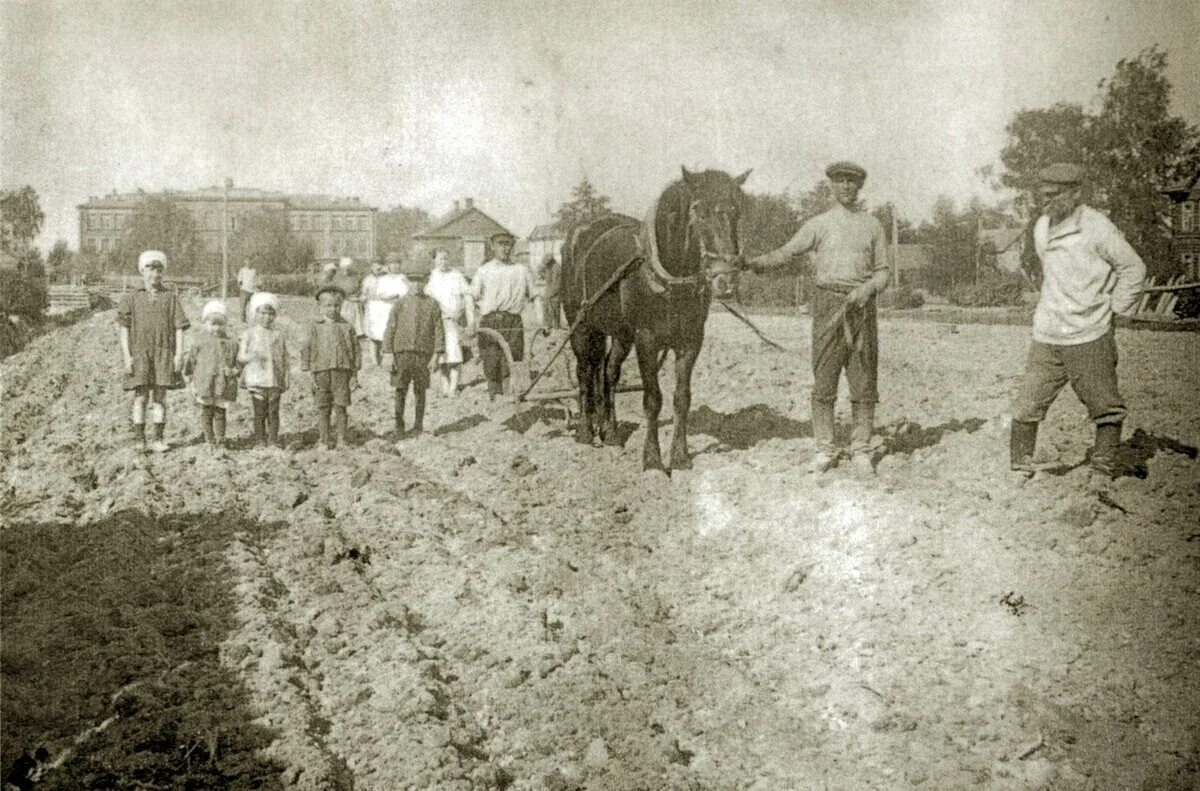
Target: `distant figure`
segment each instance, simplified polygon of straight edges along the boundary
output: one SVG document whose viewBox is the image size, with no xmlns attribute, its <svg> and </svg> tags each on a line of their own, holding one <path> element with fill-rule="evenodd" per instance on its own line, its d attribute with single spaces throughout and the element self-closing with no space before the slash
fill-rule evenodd
<svg viewBox="0 0 1200 791">
<path fill-rule="evenodd" d="M 239 286 L 241 305 L 241 315 L 243 323 L 248 321 L 248 305 L 251 297 L 257 290 L 257 281 L 258 273 L 248 256 L 237 274 L 237 279 Z"/>
<path fill-rule="evenodd" d="M 543 258 L 541 269 L 542 291 L 541 301 L 542 313 L 541 318 L 543 334 L 548 334 L 550 330 L 559 329 L 561 325 L 561 264 L 551 253 Z"/>
<path fill-rule="evenodd" d="M 185 360 L 184 373 L 189 377 L 196 402 L 201 408 L 201 431 L 210 449 L 219 453 L 225 449 L 225 442 L 227 410 L 235 402 L 238 388 L 238 341 L 228 335 L 225 303 L 220 299 L 208 301 L 202 309 L 203 330 L 196 339 Z"/>
<path fill-rule="evenodd" d="M 323 265 L 320 277 L 318 281 L 318 287 L 329 285 L 333 285 L 334 279 L 338 272 L 338 265 L 332 262 L 328 262 Z"/>
<path fill-rule="evenodd" d="M 866 177 L 866 170 L 852 162 L 835 162 L 826 169 L 837 204 L 825 212 L 808 220 L 782 248 L 748 260 L 745 265 L 757 273 L 780 267 L 802 253 L 811 253 L 815 277 L 812 304 L 812 353 L 814 381 L 811 399 L 813 433 L 818 449 L 809 465 L 812 472 L 822 473 L 837 465 L 841 455 L 834 438 L 836 398 L 842 370 L 846 372 L 852 408 L 851 464 L 864 474 L 874 472 L 871 443 L 875 406 L 877 402 L 878 348 L 875 296 L 889 284 L 890 272 L 886 238 L 881 222 L 858 205 L 858 196 Z"/>
<path fill-rule="evenodd" d="M 344 297 L 341 308 L 343 316 L 353 329 L 358 338 L 365 338 L 360 280 L 353 270 L 354 260 L 350 257 L 342 257 L 338 264 L 338 270 L 332 279 L 332 285 L 337 286 L 343 293 Z"/>
<path fill-rule="evenodd" d="M 479 267 L 471 284 L 471 294 L 478 306 L 478 326 L 499 332 L 509 347 L 513 361 L 524 360 L 524 329 L 521 314 L 534 295 L 532 278 L 527 267 L 510 259 L 515 240 L 509 233 L 496 233 L 490 239 L 495 254 L 493 258 Z M 478 342 L 484 372 L 491 400 L 508 389 L 510 373 L 502 348 L 492 338 L 481 334 Z"/>
<path fill-rule="evenodd" d="M 1110 479 L 1119 474 L 1117 455 L 1126 408 L 1118 390 L 1116 346 L 1112 315 L 1128 313 L 1137 303 L 1145 276 L 1145 265 L 1111 220 L 1082 201 L 1083 170 L 1074 164 L 1056 163 L 1041 171 L 1039 194 L 1043 209 L 1034 226 L 1034 246 L 1041 265 L 1042 281 L 1022 384 L 1014 408 L 1010 440 L 1010 467 L 1028 475 L 1036 470 L 1033 460 L 1039 426 L 1054 400 L 1068 382 L 1087 409 L 1096 431 L 1089 463 L 1097 478 Z"/>
<path fill-rule="evenodd" d="M 301 369 L 312 372 L 314 381 L 314 398 L 317 408 L 319 440 L 329 449 L 335 449 L 339 441 L 345 444 L 348 438 L 348 422 L 347 409 L 350 404 L 351 381 L 361 366 L 361 350 L 355 331 L 342 314 L 343 292 L 337 286 L 322 286 L 316 294 L 321 316 L 311 324 L 301 350 Z"/>
<path fill-rule="evenodd" d="M 437 301 L 424 292 L 427 270 L 416 265 L 406 268 L 406 274 L 412 286 L 411 290 L 397 301 L 392 309 L 384 335 L 383 346 L 384 353 L 393 355 L 391 381 L 394 391 L 394 415 L 396 440 L 402 438 L 405 430 L 404 414 L 407 393 L 411 386 L 414 397 L 415 406 L 413 434 L 422 434 L 431 361 L 436 353 L 442 350 L 444 341 L 442 311 Z"/>
<path fill-rule="evenodd" d="M 443 394 L 450 397 L 457 396 L 461 366 L 466 361 L 460 333 L 460 323 L 465 319 L 467 326 L 473 326 L 475 319 L 474 303 L 470 291 L 470 285 L 460 271 L 450 268 L 448 262 L 448 252 L 443 248 L 437 248 L 431 252 L 434 267 L 424 292 L 439 302 L 442 314 L 442 324 L 444 339 L 444 348 L 438 359 Z"/>
<path fill-rule="evenodd" d="M 387 271 L 381 265 L 380 272 L 373 280 L 371 292 L 368 296 L 365 284 L 363 291 L 365 303 L 364 310 L 366 334 L 372 343 L 376 365 L 382 365 L 383 360 L 382 343 L 392 308 L 398 299 L 409 293 L 410 285 L 401 270 L 403 259 L 399 253 L 392 252 L 387 255 Z"/>
<path fill-rule="evenodd" d="M 284 332 L 274 326 L 278 310 L 278 298 L 273 294 L 258 291 L 249 302 L 250 313 L 254 323 L 242 336 L 238 352 L 238 362 L 243 365 L 242 382 L 250 394 L 253 410 L 255 446 L 262 447 L 268 445 L 279 447 L 280 408 L 282 395 L 289 386 L 289 353 Z"/>
<path fill-rule="evenodd" d="M 139 257 L 138 267 L 143 279 L 141 287 L 123 296 L 117 311 L 124 375 L 124 389 L 134 391 L 131 420 L 135 442 L 140 449 L 146 450 L 145 422 L 148 410 L 153 429 L 153 440 L 148 449 L 160 453 L 170 449 L 164 438 L 166 415 L 165 392 L 182 386 L 183 334 L 190 325 L 177 294 L 166 290 L 162 280 L 167 257 L 162 251 L 144 251 Z"/>
</svg>

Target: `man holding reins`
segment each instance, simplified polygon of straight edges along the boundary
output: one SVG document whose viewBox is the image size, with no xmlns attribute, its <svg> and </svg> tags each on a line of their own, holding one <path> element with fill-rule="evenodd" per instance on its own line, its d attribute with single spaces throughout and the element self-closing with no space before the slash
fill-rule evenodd
<svg viewBox="0 0 1200 791">
<path fill-rule="evenodd" d="M 814 383 L 812 393 L 812 422 L 817 451 L 810 464 L 811 471 L 822 473 L 837 465 L 841 454 L 834 441 L 835 406 L 841 372 L 845 370 L 849 386 L 853 416 L 851 463 L 857 470 L 873 472 L 871 437 L 877 400 L 878 344 L 875 297 L 889 283 L 890 271 L 886 237 L 881 222 L 858 205 L 858 196 L 866 177 L 866 170 L 852 162 L 835 162 L 826 169 L 836 203 L 829 210 L 805 222 L 791 240 L 777 250 L 749 259 L 742 265 L 758 274 L 785 265 L 795 256 L 811 252 L 815 288 L 812 299 L 812 352 Z"/>
<path fill-rule="evenodd" d="M 1039 176 L 1042 213 L 1034 225 L 1033 240 L 1042 271 L 1042 287 L 1033 319 L 1032 338 L 1021 388 L 1015 404 L 1010 439 L 1010 467 L 1028 475 L 1036 470 L 1033 460 L 1038 427 L 1063 386 L 1070 382 L 1096 428 L 1089 466 L 1102 477 L 1111 478 L 1118 474 L 1116 459 L 1126 408 L 1117 388 L 1117 354 L 1112 315 L 1128 313 L 1138 301 L 1145 276 L 1145 265 L 1118 229 L 1105 215 L 1082 202 L 1082 170 L 1074 164 L 1057 163 L 1044 169 Z"/>
</svg>

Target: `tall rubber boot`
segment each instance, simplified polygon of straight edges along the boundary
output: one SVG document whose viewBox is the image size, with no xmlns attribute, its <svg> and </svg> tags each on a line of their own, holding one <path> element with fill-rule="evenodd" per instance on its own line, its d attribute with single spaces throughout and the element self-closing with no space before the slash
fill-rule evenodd
<svg viewBox="0 0 1200 791">
<path fill-rule="evenodd" d="M 814 399 L 811 404 L 813 433 L 817 448 L 816 453 L 809 465 L 810 472 L 823 473 L 836 466 L 838 459 L 838 454 L 834 439 L 835 433 L 835 404 L 831 402 L 818 401 Z"/>
<path fill-rule="evenodd" d="M 874 473 L 871 443 L 871 437 L 874 425 L 875 404 L 852 403 L 851 463 L 854 468 L 862 472 Z"/>
<path fill-rule="evenodd" d="M 1032 473 L 1037 471 L 1033 460 L 1039 424 L 1035 422 L 1018 421 L 1014 419 L 1011 424 L 1010 437 L 1010 469 L 1017 472 Z"/>
<path fill-rule="evenodd" d="M 1096 425 L 1094 445 L 1091 452 L 1089 464 L 1092 470 L 1111 479 L 1117 477 L 1118 471 L 1117 459 L 1122 427 L 1121 423 Z"/>
<path fill-rule="evenodd" d="M 326 447 L 331 449 L 337 446 L 331 432 L 330 407 L 318 407 L 318 411 L 317 415 L 318 423 L 319 442 Z"/>
<path fill-rule="evenodd" d="M 279 446 L 280 414 L 280 400 L 279 396 L 266 400 L 266 427 L 268 442 L 273 446 Z"/>
<path fill-rule="evenodd" d="M 268 404 L 265 399 L 251 398 L 251 402 L 253 410 L 254 445 L 259 446 L 264 445 L 267 440 L 267 419 Z"/>
<path fill-rule="evenodd" d="M 346 407 L 335 406 L 333 412 L 334 427 L 337 442 L 348 446 L 348 417 Z"/>
</svg>

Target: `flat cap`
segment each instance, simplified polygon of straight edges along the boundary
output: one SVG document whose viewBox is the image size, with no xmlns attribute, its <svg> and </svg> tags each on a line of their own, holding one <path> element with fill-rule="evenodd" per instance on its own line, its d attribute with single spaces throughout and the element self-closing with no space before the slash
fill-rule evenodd
<svg viewBox="0 0 1200 791">
<path fill-rule="evenodd" d="M 491 235 L 490 240 L 492 243 L 503 242 L 507 242 L 511 244 L 515 242 L 515 238 L 511 233 L 505 232 L 498 232 Z"/>
<path fill-rule="evenodd" d="M 840 174 L 850 175 L 856 178 L 860 181 L 865 181 L 866 175 L 865 169 L 855 163 L 848 161 L 838 161 L 829 165 L 826 170 L 826 176 L 831 179 Z"/>
<path fill-rule="evenodd" d="M 1083 180 L 1083 173 L 1082 168 L 1075 164 L 1059 162 L 1050 165 L 1042 170 L 1039 174 L 1039 181 L 1048 184 L 1054 184 L 1071 186 L 1080 184 Z"/>
<path fill-rule="evenodd" d="M 346 292 L 341 288 L 334 285 L 326 285 L 319 287 L 313 298 L 319 301 L 323 293 L 335 293 L 345 300 Z"/>
</svg>

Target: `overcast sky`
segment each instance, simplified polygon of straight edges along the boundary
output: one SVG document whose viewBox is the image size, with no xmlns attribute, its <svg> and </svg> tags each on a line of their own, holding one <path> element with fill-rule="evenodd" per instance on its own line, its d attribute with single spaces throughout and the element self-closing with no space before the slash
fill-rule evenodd
<svg viewBox="0 0 1200 791">
<path fill-rule="evenodd" d="M 437 215 L 468 194 L 494 218 L 522 235 L 547 218 L 584 173 L 623 210 L 640 214 L 682 164 L 740 172 L 751 167 L 750 191 L 806 191 L 831 159 L 854 158 L 870 171 L 865 196 L 870 202 L 894 201 L 912 219 L 926 216 L 937 194 L 992 196 L 975 171 L 997 160 L 1007 122 L 1016 110 L 1064 101 L 1090 103 L 1118 60 L 1156 43 L 1169 53 L 1175 113 L 1200 123 L 1200 3 L 1195 0 L 1034 2 L 912 1 L 643 2 L 639 0 L 456 3 L 426 2 L 23 2 L 1 0 L 0 182 L 35 186 L 47 216 L 41 245 L 60 237 L 78 244 L 76 204 L 115 189 L 197 188 L 231 176 L 239 187 L 358 196 L 376 206 L 418 205 Z"/>
</svg>

